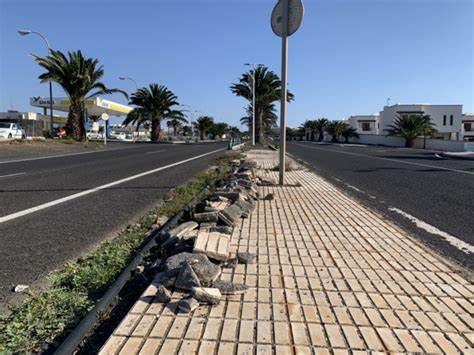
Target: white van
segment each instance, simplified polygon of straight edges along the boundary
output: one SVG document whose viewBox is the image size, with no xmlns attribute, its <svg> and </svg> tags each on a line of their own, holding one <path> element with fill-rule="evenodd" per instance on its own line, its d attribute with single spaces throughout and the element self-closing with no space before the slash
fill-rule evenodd
<svg viewBox="0 0 474 355">
<path fill-rule="evenodd" d="M 19 126 L 15 123 L 7 122 L 0 122 L 0 139 L 24 139 L 26 138 L 26 134 L 24 130 Z"/>
</svg>

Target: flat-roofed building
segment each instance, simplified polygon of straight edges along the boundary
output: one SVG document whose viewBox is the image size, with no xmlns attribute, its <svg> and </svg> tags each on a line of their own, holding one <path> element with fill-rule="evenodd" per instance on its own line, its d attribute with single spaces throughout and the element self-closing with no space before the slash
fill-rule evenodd
<svg viewBox="0 0 474 355">
<path fill-rule="evenodd" d="M 386 135 L 389 128 L 395 121 L 398 116 L 416 114 L 425 115 L 429 115 L 437 131 L 434 135 L 435 138 L 450 140 L 461 140 L 462 106 L 458 104 L 452 105 L 413 104 L 396 104 L 391 106 L 385 106 L 380 113 L 380 135 Z"/>
<path fill-rule="evenodd" d="M 374 114 L 372 115 L 355 115 L 351 116 L 347 119 L 347 123 L 353 128 L 357 130 L 357 133 L 362 134 L 379 134 L 379 114 Z"/>
</svg>

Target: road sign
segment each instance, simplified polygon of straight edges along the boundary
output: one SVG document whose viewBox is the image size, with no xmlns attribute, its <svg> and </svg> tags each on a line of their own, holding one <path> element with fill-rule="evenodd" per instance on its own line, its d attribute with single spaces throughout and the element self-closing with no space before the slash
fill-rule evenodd
<svg viewBox="0 0 474 355">
<path fill-rule="evenodd" d="M 273 31 L 277 36 L 282 37 L 290 36 L 297 31 L 300 26 L 302 22 L 304 12 L 304 8 L 303 4 L 301 0 L 279 0 L 275 6 L 272 12 L 271 21 L 271 26 Z M 285 8 L 285 3 L 287 3 L 287 12 L 288 20 L 287 27 L 285 30 L 284 18 Z"/>
<path fill-rule="evenodd" d="M 106 113 L 102 113 L 101 118 L 103 121 L 106 121 L 110 118 L 108 114 Z"/>
</svg>

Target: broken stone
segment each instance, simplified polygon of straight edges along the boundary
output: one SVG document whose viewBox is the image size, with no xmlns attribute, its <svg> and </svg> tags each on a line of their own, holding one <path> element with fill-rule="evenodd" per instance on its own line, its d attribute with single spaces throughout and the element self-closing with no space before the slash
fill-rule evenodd
<svg viewBox="0 0 474 355">
<path fill-rule="evenodd" d="M 181 269 L 176 279 L 175 286 L 175 287 L 186 290 L 192 290 L 193 287 L 197 287 L 201 286 L 200 282 L 197 275 L 196 274 L 190 264 L 186 262 L 181 268 Z"/>
<path fill-rule="evenodd" d="M 236 191 L 231 191 L 233 190 L 225 189 L 227 190 L 218 191 L 215 193 L 219 196 L 227 198 L 228 200 L 235 201 L 240 197 L 240 193 Z"/>
<path fill-rule="evenodd" d="M 196 229 L 189 232 L 181 237 L 181 240 L 185 241 L 194 239 L 196 238 L 198 234 L 198 230 Z"/>
<path fill-rule="evenodd" d="M 233 231 L 233 228 L 228 226 L 214 226 L 209 229 L 209 232 L 217 232 L 226 234 L 231 235 L 232 235 Z"/>
<path fill-rule="evenodd" d="M 222 267 L 227 268 L 235 268 L 237 266 L 238 262 L 237 258 L 231 258 L 221 264 Z"/>
<path fill-rule="evenodd" d="M 242 211 L 242 217 L 244 218 L 248 218 L 253 210 L 254 209 L 254 205 L 248 202 L 241 199 L 240 199 L 235 202 L 235 203 Z"/>
<path fill-rule="evenodd" d="M 198 277 L 202 285 L 206 286 L 211 284 L 220 276 L 221 270 L 219 266 L 211 262 L 205 254 L 197 254 L 186 252 L 180 253 L 169 257 L 165 262 L 164 269 L 169 277 L 175 276 L 180 272 L 181 268 L 186 262 L 190 264 Z"/>
<path fill-rule="evenodd" d="M 191 231 L 195 229 L 200 225 L 194 221 L 189 221 L 184 223 L 183 223 L 172 229 L 168 232 L 169 237 L 174 237 L 179 238 Z"/>
<path fill-rule="evenodd" d="M 246 252 L 237 252 L 236 256 L 239 263 L 244 264 L 253 264 L 255 261 L 256 255 L 252 253 Z"/>
<path fill-rule="evenodd" d="M 167 288 L 171 288 L 175 287 L 176 277 L 171 277 L 164 280 L 163 279 L 162 285 Z"/>
<path fill-rule="evenodd" d="M 228 281 L 220 280 L 218 280 L 213 283 L 213 288 L 218 288 L 222 295 L 230 295 L 243 294 L 248 288 L 246 285 L 242 284 L 233 283 Z"/>
<path fill-rule="evenodd" d="M 204 210 L 205 213 L 214 212 L 218 212 L 219 210 L 219 209 L 214 207 L 211 205 L 207 206 L 205 206 L 203 210 Z M 225 202 L 217 202 L 220 203 L 224 203 L 225 205 Z"/>
<path fill-rule="evenodd" d="M 263 196 L 262 200 L 266 200 L 269 201 L 274 200 L 274 195 L 273 193 L 268 193 L 264 198 Z"/>
<path fill-rule="evenodd" d="M 200 224 L 200 230 L 204 230 L 209 229 L 216 226 L 216 223 L 214 222 L 205 222 Z"/>
<path fill-rule="evenodd" d="M 17 293 L 22 293 L 29 289 L 29 285 L 24 285 L 20 284 L 16 286 L 15 285 L 14 292 Z"/>
<path fill-rule="evenodd" d="M 219 212 L 219 220 L 224 224 L 228 226 L 233 226 L 237 223 L 240 218 L 242 214 L 242 211 L 239 206 L 238 206 L 234 204 L 230 206 Z"/>
<path fill-rule="evenodd" d="M 179 310 L 185 313 L 189 313 L 196 309 L 198 306 L 199 308 L 199 303 L 195 298 L 191 297 L 187 297 L 182 299 L 178 302 L 178 306 Z"/>
<path fill-rule="evenodd" d="M 162 285 L 159 285 L 157 288 L 156 294 L 155 295 L 155 299 L 159 302 L 163 303 L 167 303 L 170 302 L 171 298 L 171 292 L 166 288 Z"/>
<path fill-rule="evenodd" d="M 220 291 L 216 288 L 215 288 L 196 287 L 192 289 L 192 293 L 194 298 L 201 303 L 215 305 L 219 304 L 220 300 L 222 296 Z"/>
<path fill-rule="evenodd" d="M 218 211 L 214 211 L 212 212 L 208 212 L 196 213 L 193 215 L 193 219 L 197 222 L 217 222 L 218 220 Z"/>
</svg>

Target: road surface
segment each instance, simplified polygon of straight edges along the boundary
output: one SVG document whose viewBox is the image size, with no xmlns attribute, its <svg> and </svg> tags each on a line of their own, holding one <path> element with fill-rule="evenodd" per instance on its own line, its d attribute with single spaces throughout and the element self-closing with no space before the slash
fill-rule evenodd
<svg viewBox="0 0 474 355">
<path fill-rule="evenodd" d="M 17 284 L 30 284 L 66 262 L 94 248 L 99 242 L 115 233 L 144 214 L 171 188 L 183 183 L 200 171 L 211 165 L 216 157 L 226 151 L 225 143 L 187 145 L 117 144 L 111 149 L 89 152 L 69 154 L 46 158 L 20 159 L 7 161 L 0 159 L 0 304 L 5 304 L 12 295 L 11 288 Z"/>
<path fill-rule="evenodd" d="M 444 158 L 434 152 L 410 149 L 367 146 L 318 144 L 309 142 L 288 142 L 288 152 L 308 163 L 316 172 L 376 209 L 416 235 L 426 244 L 464 266 L 472 270 L 474 265 L 474 161 Z"/>
</svg>

